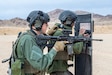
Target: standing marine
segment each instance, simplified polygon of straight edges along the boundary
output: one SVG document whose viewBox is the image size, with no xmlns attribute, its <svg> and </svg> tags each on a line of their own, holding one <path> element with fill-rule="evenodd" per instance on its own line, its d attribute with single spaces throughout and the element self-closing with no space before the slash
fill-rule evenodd
<svg viewBox="0 0 112 75">
<path fill-rule="evenodd" d="M 67 10 L 63 11 L 59 16 L 59 19 L 61 23 L 60 25 L 60 23 L 56 23 L 53 27 L 48 30 L 47 33 L 48 35 L 55 36 L 65 35 L 67 34 L 63 34 L 63 30 L 72 30 L 72 28 L 74 25 L 77 18 L 77 15 L 71 11 Z M 58 52 L 55 57 L 52 63 L 49 67 L 48 69 L 48 73 L 50 73 L 50 75 L 74 75 L 68 70 L 69 66 L 69 65 L 67 61 L 70 60 L 72 60 L 72 57 L 68 55 L 66 46 L 64 49 L 64 51 Z M 77 42 L 79 43 L 74 43 L 73 48 L 73 52 L 77 54 L 79 54 L 81 51 L 83 47 L 83 42 Z M 80 37 L 84 32 L 84 31 L 83 29 L 80 33 Z M 50 44 L 55 44 L 55 42 L 54 41 L 50 41 Z M 49 52 L 50 50 L 50 49 L 53 47 L 49 48 Z"/>
</svg>

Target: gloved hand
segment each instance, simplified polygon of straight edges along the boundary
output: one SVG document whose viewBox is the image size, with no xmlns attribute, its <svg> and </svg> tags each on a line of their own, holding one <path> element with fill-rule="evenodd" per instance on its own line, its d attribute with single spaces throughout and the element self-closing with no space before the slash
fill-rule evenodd
<svg viewBox="0 0 112 75">
<path fill-rule="evenodd" d="M 54 25 L 54 26 L 48 29 L 46 33 L 48 35 L 52 35 L 58 28 L 58 26 Z"/>
<path fill-rule="evenodd" d="M 59 51 L 64 51 L 65 45 L 65 44 L 69 42 L 65 41 L 56 41 L 56 42 L 53 48 L 58 52 Z"/>
<path fill-rule="evenodd" d="M 85 33 L 85 29 L 82 28 L 81 30 L 80 28 L 79 35 L 83 35 Z"/>
</svg>

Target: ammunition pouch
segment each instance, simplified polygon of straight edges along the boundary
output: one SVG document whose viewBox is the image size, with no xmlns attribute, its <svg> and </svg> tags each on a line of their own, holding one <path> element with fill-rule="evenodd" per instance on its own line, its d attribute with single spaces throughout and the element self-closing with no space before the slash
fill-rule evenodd
<svg viewBox="0 0 112 75">
<path fill-rule="evenodd" d="M 26 61 L 23 63 L 25 63 L 23 69 L 24 67 L 24 72 L 28 74 L 36 74 L 41 72 L 37 70 L 32 67 L 28 62 L 29 61 L 24 60 Z"/>
<path fill-rule="evenodd" d="M 11 65 L 11 75 L 23 75 L 28 74 L 41 75 L 45 75 L 45 72 L 42 72 L 35 69 L 25 60 L 24 64 L 23 61 L 22 63 L 20 59 L 16 59 L 15 62 L 14 61 Z"/>
<path fill-rule="evenodd" d="M 21 62 L 21 60 L 20 59 L 16 59 L 15 62 L 14 61 L 11 65 L 11 71 L 12 75 L 26 75 L 24 73 L 23 64 L 25 63 Z"/>
<path fill-rule="evenodd" d="M 69 56 L 67 51 L 61 51 L 59 52 L 58 52 L 54 59 L 55 60 L 71 60 L 72 58 L 73 57 Z"/>
</svg>

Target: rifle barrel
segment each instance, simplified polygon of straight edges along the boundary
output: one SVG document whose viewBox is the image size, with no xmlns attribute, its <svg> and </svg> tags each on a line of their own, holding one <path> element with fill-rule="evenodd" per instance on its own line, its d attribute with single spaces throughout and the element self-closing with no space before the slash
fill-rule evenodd
<svg viewBox="0 0 112 75">
<path fill-rule="evenodd" d="M 103 41 L 103 39 L 91 39 L 94 41 Z"/>
</svg>

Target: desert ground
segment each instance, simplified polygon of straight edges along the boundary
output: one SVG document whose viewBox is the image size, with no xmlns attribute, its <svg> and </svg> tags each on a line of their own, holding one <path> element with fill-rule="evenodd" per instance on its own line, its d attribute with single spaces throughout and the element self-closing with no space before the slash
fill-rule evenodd
<svg viewBox="0 0 112 75">
<path fill-rule="evenodd" d="M 97 30 L 99 31 L 95 32 L 94 31 L 93 38 L 98 39 L 103 39 L 103 41 L 101 42 L 93 42 L 93 75 L 112 75 L 112 43 L 111 45 L 112 40 L 112 29 L 109 27 L 101 27 L 103 28 L 99 27 L 102 29 L 97 28 L 99 29 L 96 28 L 96 30 Z M 0 29 L 0 35 L 1 33 L 0 38 L 0 74 L 3 75 L 7 75 L 8 66 L 8 62 L 4 63 L 1 63 L 3 59 L 5 59 L 9 58 L 12 50 L 12 41 L 16 41 L 15 40 L 17 37 L 16 32 L 13 36 L 11 33 L 9 33 L 5 32 L 5 34 L 3 30 L 3 33 L 1 30 L 3 29 Z M 106 29 L 110 28 L 111 29 L 110 31 L 109 29 L 107 34 L 107 30 L 103 29 L 104 28 L 108 28 Z M 73 68 L 69 68 L 71 69 L 69 70 L 73 72 Z M 9 29 L 8 27 L 9 31 L 10 32 L 10 28 Z M 16 31 L 18 32 L 21 30 Z M 16 30 L 15 27 L 14 29 Z M 23 30 L 24 32 L 24 27 Z M 105 32 L 103 31 L 105 30 Z"/>
</svg>

